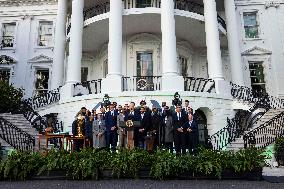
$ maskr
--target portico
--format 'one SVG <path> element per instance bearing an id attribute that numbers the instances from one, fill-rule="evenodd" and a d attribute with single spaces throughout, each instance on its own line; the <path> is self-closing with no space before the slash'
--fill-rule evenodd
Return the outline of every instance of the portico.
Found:
<path id="1" fill-rule="evenodd" d="M 188 19 L 198 27 L 203 27 L 200 33 L 204 32 L 203 35 L 206 59 L 204 60 L 205 65 L 198 65 L 200 69 L 205 69 L 208 78 L 216 81 L 216 89 L 217 93 L 221 93 L 225 91 L 217 89 L 224 87 L 224 80 L 231 81 L 239 84 L 243 84 L 240 56 L 240 49 L 237 44 L 238 40 L 238 35 L 233 32 L 236 26 L 236 22 L 231 22 L 227 26 L 227 31 L 228 42 L 224 42 L 220 37 L 225 30 L 222 30 L 222 26 L 218 20 L 217 6 L 221 7 L 225 6 L 225 14 L 227 19 L 235 19 L 234 5 L 234 1 L 226 2 L 211 0 L 204 0 L 203 3 L 204 16 L 199 11 L 189 10 L 185 8 L 180 12 L 180 4 L 173 0 L 167 0 L 163 1 L 139 8 L 125 1 L 121 3 L 116 0 L 112 0 L 96 5 L 103 7 L 101 11 L 94 12 L 93 16 L 86 17 L 87 13 L 86 8 L 89 4 L 89 1 L 72 0 L 71 29 L 68 35 L 70 41 L 69 45 L 67 65 L 65 67 L 66 78 L 62 77 L 64 70 L 58 70 L 53 79 L 59 82 L 52 82 L 55 89 L 59 83 L 63 83 L 64 87 L 62 89 L 63 94 L 70 97 L 74 95 L 73 85 L 81 82 L 81 68 L 84 63 L 84 49 L 90 41 L 86 42 L 85 37 L 90 31 L 97 31 L 97 27 L 104 23 L 107 24 L 106 29 L 108 30 L 107 41 L 107 52 L 105 58 L 107 65 L 102 64 L 103 69 L 107 68 L 106 75 L 102 74 L 100 83 L 100 92 L 105 93 L 120 93 L 125 90 L 125 77 L 140 76 L 142 80 L 142 85 L 146 80 L 146 85 L 154 83 L 160 85 L 153 90 L 170 91 L 184 91 L 185 87 L 185 80 L 180 70 L 180 64 L 181 60 L 179 43 L 182 38 L 187 38 L 187 36 L 183 37 L 179 29 L 182 25 L 180 20 L 184 20 L 184 24 L 188 24 Z M 158 50 L 157 66 L 159 69 L 155 76 L 153 70 L 151 73 L 151 65 L 144 72 L 142 71 L 138 74 L 137 69 L 131 73 L 128 67 L 124 68 L 125 61 L 130 66 L 131 57 L 127 57 L 128 40 L 129 36 L 125 32 L 127 26 L 126 20 L 136 16 L 145 17 L 150 14 L 151 11 L 153 15 L 153 20 L 159 20 L 160 30 L 158 34 L 152 34 L 160 39 L 156 52 L 153 52 L 146 49 L 135 53 L 136 65 L 139 58 L 137 53 L 140 53 L 141 61 L 148 65 L 153 61 L 155 68 L 154 55 Z M 58 41 L 63 37 L 62 32 L 57 32 L 55 38 L 58 45 L 56 47 L 53 67 L 62 66 L 62 57 L 65 57 L 61 50 L 66 44 Z M 223 58 L 220 51 L 227 48 L 227 43 L 231 67 L 234 71 L 229 79 L 225 79 Z M 59 0 L 59 9 L 65 11 L 65 7 L 70 7 L 65 0 Z M 58 20 L 62 22 L 66 21 L 66 13 L 58 14 Z M 101 36 L 96 36 L 94 32 L 91 43 L 96 44 Z M 105 45 L 101 45 L 96 51 L 100 50 Z M 186 68 L 187 70 L 196 72 L 194 69 Z M 131 81 L 138 84 L 135 78 Z M 196 49 L 195 46 L 187 49 Z M 194 60 L 186 60 L 194 63 Z M 141 34 L 144 33 L 141 27 Z M 158 27 L 153 24 L 153 28 Z M 149 80 L 149 76 L 154 78 Z M 194 37 L 190 42 L 194 41 Z M 97 69 L 96 65 L 93 69 Z M 191 3 L 198 3 L 194 1 Z"/>

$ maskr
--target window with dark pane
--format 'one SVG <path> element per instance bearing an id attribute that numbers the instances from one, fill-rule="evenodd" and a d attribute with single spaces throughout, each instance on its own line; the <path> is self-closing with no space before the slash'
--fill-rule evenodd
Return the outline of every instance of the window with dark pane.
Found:
<path id="1" fill-rule="evenodd" d="M 183 77 L 187 77 L 188 63 L 188 59 L 186 57 L 180 56 L 179 57 L 180 69 L 180 73 Z"/>
<path id="2" fill-rule="evenodd" d="M 245 34 L 245 38 L 259 38 L 259 24 L 257 18 L 257 12 L 245 12 L 247 13 L 243 13 L 244 24 Z"/>
<path id="3" fill-rule="evenodd" d="M 136 0 L 136 8 L 142 8 L 151 7 L 151 1 L 153 0 Z"/>
<path id="4" fill-rule="evenodd" d="M 15 33 L 16 23 L 5 23 L 4 25 L 3 23 L 2 34 L 2 39 L 1 44 L 2 48 L 13 47 L 14 45 L 14 39 Z"/>
<path id="5" fill-rule="evenodd" d="M 249 68 L 250 72 L 251 84 L 252 89 L 266 92 L 266 87 L 264 71 L 263 64 L 262 62 L 249 62 Z"/>
<path id="6" fill-rule="evenodd" d="M 84 82 L 88 80 L 88 67 L 82 67 L 81 70 L 81 82 Z"/>
<path id="7" fill-rule="evenodd" d="M 10 69 L 7 69 L 3 68 L 5 69 L 0 69 L 0 81 L 3 81 L 9 83 L 10 79 Z"/>
<path id="8" fill-rule="evenodd" d="M 39 29 L 38 34 L 39 32 L 38 41 L 38 46 L 52 46 L 53 34 L 53 22 L 51 21 L 40 21 L 39 24 Z"/>
<path id="9" fill-rule="evenodd" d="M 36 70 L 36 75 L 35 90 L 36 88 L 35 95 L 38 96 L 43 95 L 47 92 L 49 87 L 48 88 L 49 74 L 49 70 L 47 69 L 40 69 Z"/>

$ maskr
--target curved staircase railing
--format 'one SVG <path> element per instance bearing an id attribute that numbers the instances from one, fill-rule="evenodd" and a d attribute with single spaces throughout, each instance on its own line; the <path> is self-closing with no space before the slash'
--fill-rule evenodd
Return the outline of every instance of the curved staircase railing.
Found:
<path id="1" fill-rule="evenodd" d="M 254 146 L 258 148 L 263 148 L 267 146 L 276 141 L 276 139 L 283 135 L 284 135 L 284 112 L 282 112 L 270 120 L 266 122 L 260 126 L 244 134 L 243 138 L 244 142 L 244 147 L 246 148 L 252 146 Z"/>
<path id="2" fill-rule="evenodd" d="M 271 108 L 275 109 L 284 108 L 284 99 L 281 99 L 273 96 L 267 95 L 269 94 L 265 92 L 260 90 L 254 90 L 250 88 L 245 86 L 241 86 L 233 83 L 231 83 L 232 89 L 231 88 L 231 93 L 234 98 L 254 103 L 261 101 L 261 99 L 265 97 Z"/>
<path id="3" fill-rule="evenodd" d="M 35 138 L 31 135 L 19 128 L 14 125 L 6 120 L 2 117 L 0 117 L 0 137 L 10 145 L 16 149 L 21 150 L 33 150 L 35 145 Z"/>
<path id="4" fill-rule="evenodd" d="M 217 132 L 208 138 L 210 144 L 211 143 L 213 149 L 216 150 L 221 150 L 225 147 L 230 143 L 240 136 L 243 132 L 243 130 L 240 125 L 240 117 L 236 117 L 232 119 L 227 118 L 227 126 Z"/>
<path id="5" fill-rule="evenodd" d="M 59 101 L 60 99 L 60 86 L 59 88 L 49 91 L 46 93 L 45 94 L 33 97 L 26 100 L 29 104 L 31 104 L 34 109 L 35 109 L 46 106 Z"/>
<path id="6" fill-rule="evenodd" d="M 185 91 L 203 92 L 212 93 L 216 93 L 215 88 L 215 84 L 214 80 L 210 79 L 200 78 L 189 77 L 185 77 L 184 79 L 184 83 Z"/>
<path id="7" fill-rule="evenodd" d="M 21 112 L 24 116 L 30 123 L 39 133 L 44 133 L 44 130 L 47 126 L 47 121 L 36 112 L 33 108 L 29 101 L 22 101 L 21 108 Z"/>
<path id="8" fill-rule="evenodd" d="M 244 138 L 248 141 L 253 141 L 252 138 L 255 139 L 255 135 L 250 132 L 244 133 L 255 124 L 269 109 L 274 108 L 274 109 L 283 108 L 283 100 L 272 96 L 270 96 L 266 93 L 262 91 L 258 91 L 244 86 L 241 86 L 231 83 L 232 88 L 231 93 L 234 98 L 240 99 L 254 104 L 250 109 L 243 114 L 236 114 L 235 118 L 231 119 L 227 118 L 228 124 L 226 127 L 220 130 L 211 136 L 209 140 L 212 144 L 214 149 L 218 150 L 222 149 L 245 133 Z M 257 129 L 265 130 L 265 126 L 269 126 L 265 123 L 264 126 L 259 126 L 261 127 L 256 128 L 255 132 L 258 133 Z M 260 109 L 263 110 L 255 114 L 253 113 Z M 274 120 L 274 118 L 271 120 L 270 121 Z M 276 140 L 272 141 L 273 142 Z"/>

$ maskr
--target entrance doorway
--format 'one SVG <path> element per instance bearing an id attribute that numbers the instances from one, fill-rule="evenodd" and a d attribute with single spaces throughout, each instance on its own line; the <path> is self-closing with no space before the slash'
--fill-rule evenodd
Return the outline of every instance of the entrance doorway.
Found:
<path id="1" fill-rule="evenodd" d="M 137 52 L 137 76 L 136 80 L 137 90 L 140 91 L 150 91 L 154 90 L 153 81 L 153 52 L 146 51 L 144 52 Z"/>

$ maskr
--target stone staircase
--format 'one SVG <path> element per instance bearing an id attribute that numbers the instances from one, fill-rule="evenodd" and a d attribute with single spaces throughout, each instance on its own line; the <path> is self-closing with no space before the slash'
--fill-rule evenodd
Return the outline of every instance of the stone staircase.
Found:
<path id="1" fill-rule="evenodd" d="M 5 114 L 0 114 L 0 116 L 7 120 L 7 121 L 11 123 L 17 127 L 21 129 L 27 133 L 37 138 L 38 132 L 36 129 L 32 127 L 29 121 L 21 114 L 17 114 L 3 113 Z M 1 138 L 0 137 L 0 142 L 2 146 L 2 147 L 5 151 L 13 149 L 13 147 L 11 146 L 5 141 Z"/>
<path id="2" fill-rule="evenodd" d="M 255 129 L 261 126 L 283 112 L 284 112 L 284 109 L 270 109 L 255 123 L 252 125 L 254 126 L 247 131 L 244 132 L 246 133 Z M 236 151 L 242 148 L 244 148 L 244 144 L 243 135 L 241 135 L 241 136 L 237 138 L 226 147 L 226 150 L 232 150 Z M 277 125 L 272 125 L 274 126 L 269 126 L 265 128 L 265 132 L 258 136 L 256 136 L 256 138 L 269 137 L 276 137 L 276 135 L 273 135 L 278 133 L 276 128 L 275 126 Z M 258 143 L 256 146 L 256 147 L 261 146 L 265 143 Z"/>

